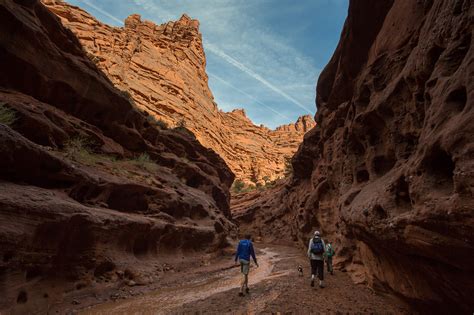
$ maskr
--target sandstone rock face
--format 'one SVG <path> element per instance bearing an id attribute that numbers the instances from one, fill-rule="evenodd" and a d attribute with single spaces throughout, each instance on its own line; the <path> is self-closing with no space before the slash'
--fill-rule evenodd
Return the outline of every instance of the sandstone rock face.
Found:
<path id="1" fill-rule="evenodd" d="M 0 3 L 0 108 L 13 112 L 16 120 L 8 125 L 0 123 L 0 313 L 12 311 L 16 313 L 47 312 L 47 306 L 59 301 L 65 291 L 94 284 L 95 289 L 114 281 L 122 281 L 124 272 L 154 276 L 155 263 L 167 256 L 185 251 L 191 256 L 204 251 L 213 251 L 228 246 L 228 238 L 235 236 L 235 225 L 230 221 L 229 192 L 234 176 L 223 160 L 211 150 L 204 147 L 183 128 L 175 130 L 162 130 L 151 124 L 87 57 L 75 35 L 63 26 L 57 17 L 38 1 L 19 1 L 5 0 Z"/>
<path id="2" fill-rule="evenodd" d="M 326 239 L 332 241 L 336 247 L 339 268 L 349 270 L 355 280 L 366 283 L 378 290 L 394 292 L 425 310 L 431 309 L 437 312 L 472 311 L 474 304 L 472 293 L 474 285 L 474 205 L 474 105 L 472 22 L 474 11 L 470 1 L 413 1 L 409 0 L 379 1 L 350 1 L 349 13 L 336 51 L 320 77 L 317 87 L 317 127 L 308 132 L 292 161 L 294 170 L 293 180 L 267 192 L 256 192 L 234 201 L 234 208 L 243 230 L 258 231 L 268 239 L 297 240 L 304 245 L 314 229 L 320 229 Z"/>
<path id="3" fill-rule="evenodd" d="M 262 126 L 255 126 L 246 115 L 244 110 L 240 109 L 222 115 L 223 125 L 227 127 L 231 136 L 231 146 L 225 145 L 233 150 L 226 153 L 234 159 L 228 163 L 229 167 L 236 173 L 236 178 L 241 179 L 250 184 L 255 183 L 263 184 L 265 181 L 277 179 L 283 177 L 285 173 L 285 159 L 289 159 L 294 153 L 306 131 L 310 130 L 310 126 L 314 126 L 314 120 L 309 116 L 301 116 L 296 123 L 284 126 L 287 130 L 276 129 L 272 130 Z"/>
<path id="4" fill-rule="evenodd" d="M 123 28 L 111 27 L 100 22 L 81 9 L 56 0 L 42 0 L 48 7 L 61 18 L 63 24 L 76 34 L 89 56 L 118 88 L 128 93 L 140 109 L 147 112 L 153 117 L 173 126 L 184 124 L 204 146 L 212 149 L 224 159 L 238 179 L 251 183 L 261 182 L 265 176 L 272 180 L 283 176 L 285 160 L 293 155 L 305 132 L 315 125 L 311 116 L 301 117 L 295 125 L 282 126 L 275 131 L 256 126 L 247 118 L 242 110 L 227 113 L 220 111 L 208 86 L 208 78 L 205 71 L 206 61 L 199 29 L 199 22 L 184 15 L 177 21 L 158 25 L 148 21 L 142 21 L 139 15 L 132 15 L 127 18 Z"/>

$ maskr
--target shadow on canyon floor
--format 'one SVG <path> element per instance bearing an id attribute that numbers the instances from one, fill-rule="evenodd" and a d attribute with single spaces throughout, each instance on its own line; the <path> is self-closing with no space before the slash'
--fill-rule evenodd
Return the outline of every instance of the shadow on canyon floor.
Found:
<path id="1" fill-rule="evenodd" d="M 345 272 L 336 271 L 334 275 L 326 275 L 326 288 L 311 288 L 309 284 L 308 265 L 307 260 L 300 250 L 293 247 L 262 244 L 257 243 L 260 267 L 252 269 L 250 279 L 251 293 L 243 298 L 237 295 L 240 278 L 239 270 L 232 262 L 232 257 L 228 255 L 201 267 L 190 267 L 189 271 L 182 271 L 178 273 L 171 273 L 158 284 L 122 289 L 115 292 L 107 292 L 96 298 L 85 299 L 82 305 L 64 304 L 55 306 L 49 311 L 69 312 L 80 309 L 79 314 L 130 314 L 138 312 L 142 314 L 198 314 L 202 313 L 219 314 L 227 313 L 240 314 L 271 314 L 279 312 L 286 313 L 352 313 L 356 312 L 371 313 L 413 313 L 411 309 L 400 300 L 375 293 L 363 285 L 355 285 Z M 298 276 L 297 267 L 300 263 L 304 268 L 304 277 Z"/>

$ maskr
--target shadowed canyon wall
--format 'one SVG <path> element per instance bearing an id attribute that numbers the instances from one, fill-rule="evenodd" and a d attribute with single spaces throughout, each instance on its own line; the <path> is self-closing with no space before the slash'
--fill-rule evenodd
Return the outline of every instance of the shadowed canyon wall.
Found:
<path id="1" fill-rule="evenodd" d="M 322 73 L 317 84 L 317 126 L 306 134 L 303 142 L 292 161 L 294 172 L 292 179 L 272 190 L 239 196 L 234 202 L 233 209 L 243 231 L 251 231 L 269 240 L 297 240 L 305 246 L 314 229 L 321 229 L 325 238 L 333 242 L 338 253 L 337 265 L 340 269 L 349 271 L 356 281 L 366 283 L 378 290 L 396 293 L 426 310 L 471 312 L 474 307 L 472 292 L 474 288 L 474 164 L 473 52 L 472 35 L 473 6 L 469 0 L 450 1 L 434 0 L 419 1 L 405 0 L 385 1 L 350 1 L 349 13 L 335 53 Z"/>
<path id="2" fill-rule="evenodd" d="M 0 150 L 0 312 L 11 310 L 18 312 L 43 312 L 64 295 L 62 289 L 73 290 L 91 285 L 97 288 L 108 283 L 133 278 L 137 283 L 157 280 L 156 264 L 168 254 L 178 254 L 184 251 L 190 256 L 197 252 L 216 251 L 227 246 L 229 238 L 235 236 L 235 225 L 230 221 L 229 192 L 234 176 L 223 160 L 213 151 L 204 147 L 184 128 L 165 130 L 151 124 L 88 58 L 76 36 L 62 25 L 59 19 L 38 1 L 21 1 L 5 0 L 0 2 Z"/>
<path id="3" fill-rule="evenodd" d="M 255 126 L 246 116 L 242 109 L 227 113 L 220 111 L 208 86 L 208 77 L 205 71 L 206 61 L 198 21 L 183 15 L 178 21 L 157 25 L 149 21 L 142 21 L 139 15 L 131 15 L 125 20 L 124 27 L 112 27 L 100 22 L 83 10 L 79 8 L 57 0 L 42 0 L 46 5 L 61 18 L 63 24 L 76 34 L 90 57 L 118 88 L 128 93 L 138 107 L 150 115 L 152 121 L 160 120 L 171 126 L 178 126 L 184 123 L 204 146 L 212 149 L 224 159 L 238 179 L 251 183 L 262 183 L 265 176 L 272 180 L 284 176 L 285 168 L 285 160 L 292 156 L 301 142 L 304 133 L 315 125 L 312 116 L 303 116 L 294 124 L 280 127 L 273 131 L 263 126 Z"/>

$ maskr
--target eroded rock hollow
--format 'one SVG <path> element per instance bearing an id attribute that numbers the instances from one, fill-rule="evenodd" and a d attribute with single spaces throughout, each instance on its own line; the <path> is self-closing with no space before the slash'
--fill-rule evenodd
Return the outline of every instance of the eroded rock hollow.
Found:
<path id="1" fill-rule="evenodd" d="M 359 1 L 350 1 L 349 13 L 336 52 L 320 76 L 317 86 L 317 126 L 306 134 L 303 142 L 292 161 L 294 172 L 292 180 L 270 191 L 242 196 L 234 202 L 233 209 L 243 231 L 256 231 L 267 240 L 297 240 L 304 245 L 314 229 L 320 229 L 325 237 L 337 245 L 339 256 L 338 264 L 341 269 L 349 271 L 356 281 L 366 283 L 379 290 L 395 293 L 421 307 L 442 311 L 473 310 L 474 226 L 474 160 L 473 55 L 472 32 L 473 7 L 470 1 L 451 1 L 433 0 Z"/>

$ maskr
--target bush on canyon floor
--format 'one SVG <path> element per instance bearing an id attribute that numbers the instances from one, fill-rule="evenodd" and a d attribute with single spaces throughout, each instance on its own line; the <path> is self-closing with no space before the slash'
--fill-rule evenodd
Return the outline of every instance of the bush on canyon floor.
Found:
<path id="1" fill-rule="evenodd" d="M 245 186 L 245 183 L 243 181 L 239 180 L 235 180 L 231 188 L 234 193 L 238 193 L 242 192 Z"/>
<path id="2" fill-rule="evenodd" d="M 10 126 L 11 125 L 16 121 L 16 114 L 14 110 L 6 106 L 8 104 L 4 103 L 0 103 L 0 123 L 3 124 Z"/>
<path id="3" fill-rule="evenodd" d="M 246 193 L 257 190 L 260 191 L 264 191 L 275 186 L 276 182 L 275 180 L 271 181 L 269 177 L 265 175 L 264 179 L 265 183 L 263 184 L 260 182 L 254 184 L 250 184 L 246 185 L 242 180 L 235 180 L 231 188 L 232 192 L 236 194 L 242 193 Z"/>
<path id="4" fill-rule="evenodd" d="M 263 185 L 257 185 L 257 189 L 260 189 L 258 190 L 263 191 L 267 189 L 271 188 L 275 186 L 276 182 L 275 180 L 272 181 L 268 180 L 270 181 L 265 181 L 265 184 Z"/>

